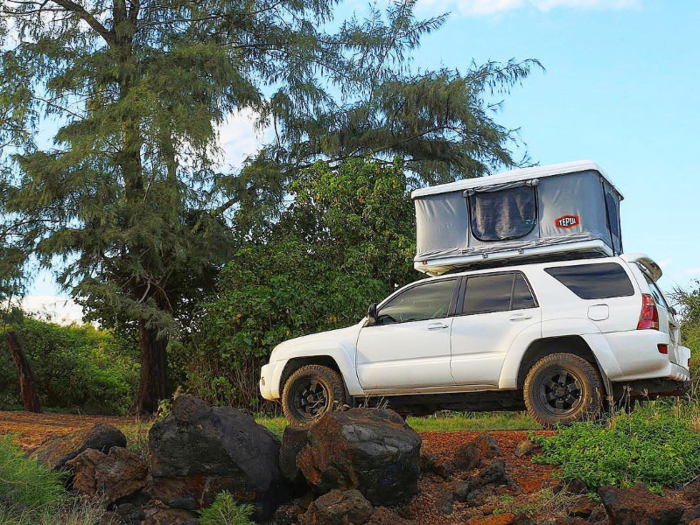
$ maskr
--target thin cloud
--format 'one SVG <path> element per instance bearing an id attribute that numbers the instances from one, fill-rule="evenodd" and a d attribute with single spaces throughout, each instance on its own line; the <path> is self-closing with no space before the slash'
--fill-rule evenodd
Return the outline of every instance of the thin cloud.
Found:
<path id="1" fill-rule="evenodd" d="M 669 266 L 672 262 L 672 258 L 668 258 L 663 260 L 658 263 L 661 268 L 665 268 Z"/>
<path id="2" fill-rule="evenodd" d="M 686 275 L 700 275 L 700 267 L 693 267 L 686 269 L 684 273 Z"/>
<path id="3" fill-rule="evenodd" d="M 620 10 L 640 7 L 641 0 L 419 0 L 419 6 L 431 11 L 441 12 L 450 11 L 469 16 L 482 16 L 495 15 L 527 7 L 533 7 L 540 11 L 546 12 L 558 8 L 565 8 L 581 10 Z"/>
<path id="4" fill-rule="evenodd" d="M 230 114 L 226 122 L 218 129 L 219 139 L 219 146 L 223 150 L 224 154 L 223 164 L 227 166 L 240 167 L 247 157 L 257 152 L 266 136 L 269 131 L 267 128 L 261 129 L 257 129 L 255 124 L 256 116 L 253 111 L 247 109 L 234 113 Z"/>

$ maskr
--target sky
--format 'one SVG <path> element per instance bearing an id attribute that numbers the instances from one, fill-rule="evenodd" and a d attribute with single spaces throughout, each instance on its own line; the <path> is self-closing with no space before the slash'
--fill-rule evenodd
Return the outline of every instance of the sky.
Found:
<path id="1" fill-rule="evenodd" d="M 473 61 L 537 58 L 547 70 L 534 73 L 504 99 L 504 106 L 496 118 L 501 124 L 518 130 L 532 160 L 543 165 L 591 158 L 601 165 L 625 197 L 622 206 L 622 224 L 625 253 L 645 252 L 662 265 L 665 274 L 660 283 L 665 291 L 690 284 L 693 279 L 700 279 L 700 168 L 695 156 L 700 148 L 700 59 L 698 33 L 700 25 L 700 0 L 418 0 L 417 13 L 426 17 L 450 11 L 451 16 L 440 30 L 426 37 L 412 58 L 416 68 L 433 69 L 443 66 L 466 70 Z M 227 162 L 235 165 L 257 148 L 265 136 L 254 130 L 248 114 L 236 114 L 220 131 Z M 39 295 L 55 307 L 58 317 L 70 309 L 71 319 L 77 315 L 72 304 L 54 300 L 68 295 L 57 288 L 50 274 L 40 273 L 30 290 L 32 304 L 42 304 Z M 365 0 L 348 0 L 341 10 L 341 16 L 357 11 L 359 16 L 368 11 Z"/>

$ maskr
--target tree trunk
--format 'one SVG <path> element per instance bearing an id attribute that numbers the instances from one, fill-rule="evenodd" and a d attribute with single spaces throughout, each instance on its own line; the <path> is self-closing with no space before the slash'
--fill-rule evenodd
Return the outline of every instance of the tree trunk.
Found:
<path id="1" fill-rule="evenodd" d="M 167 353 L 168 337 L 157 339 L 157 332 L 146 328 L 145 321 L 141 320 L 139 324 L 141 355 L 141 373 L 138 394 L 130 410 L 130 415 L 149 415 L 155 413 L 158 409 L 160 401 L 167 397 Z"/>
<path id="2" fill-rule="evenodd" d="M 13 360 L 17 370 L 23 406 L 26 411 L 38 413 L 41 412 L 41 404 L 40 399 L 30 364 L 23 352 L 17 333 L 14 331 L 6 331 L 4 335 L 5 341 L 9 348 Z"/>

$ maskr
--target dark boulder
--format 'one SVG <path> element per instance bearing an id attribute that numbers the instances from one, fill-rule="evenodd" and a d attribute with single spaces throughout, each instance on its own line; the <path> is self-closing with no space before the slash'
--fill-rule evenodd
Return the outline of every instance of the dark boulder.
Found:
<path id="1" fill-rule="evenodd" d="M 303 515 L 307 510 L 297 503 L 281 505 L 275 512 L 272 521 L 272 525 L 294 525 L 298 523 Z"/>
<path id="2" fill-rule="evenodd" d="M 700 505 L 695 507 L 686 509 L 681 519 L 681 525 L 688 525 L 694 522 L 700 522 Z"/>
<path id="3" fill-rule="evenodd" d="M 198 515 L 193 512 L 184 509 L 170 508 L 161 503 L 154 503 L 144 509 L 145 520 L 143 521 L 143 525 L 196 525 L 198 522 Z"/>
<path id="4" fill-rule="evenodd" d="M 148 467 L 144 460 L 132 452 L 120 447 L 113 447 L 108 454 L 89 448 L 65 464 L 73 472 L 73 489 L 90 497 L 99 496 L 103 498 L 106 504 L 110 504 L 116 500 L 130 496 L 145 487 L 148 474 Z"/>
<path id="5" fill-rule="evenodd" d="M 455 464 L 458 469 L 463 470 L 470 470 L 478 467 L 481 463 L 483 459 L 490 459 L 503 455 L 494 438 L 488 434 L 482 434 L 470 442 L 462 445 L 458 448 L 455 454 Z"/>
<path id="6" fill-rule="evenodd" d="M 240 502 L 253 504 L 256 510 L 256 519 L 269 519 L 279 505 L 288 498 L 289 492 L 279 468 L 280 445 L 272 434 L 246 414 L 232 407 L 212 407 L 200 399 L 190 396 L 180 396 L 174 402 L 171 414 L 162 421 L 155 423 L 149 433 L 149 456 L 152 479 L 150 490 L 155 498 L 164 502 L 167 506 L 191 511 L 211 504 L 219 492 L 228 491 Z"/>
<path id="7" fill-rule="evenodd" d="M 579 478 L 575 478 L 568 482 L 566 486 L 566 490 L 569 494 L 576 495 L 586 495 L 589 491 L 587 486 L 585 482 Z"/>
<path id="8" fill-rule="evenodd" d="M 374 511 L 372 506 L 358 490 L 353 489 L 348 491 L 333 490 L 323 495 L 313 502 L 305 514 L 301 517 L 300 525 L 364 525 L 370 518 Z"/>
<path id="9" fill-rule="evenodd" d="M 622 489 L 610 486 L 602 487 L 598 492 L 613 525 L 674 525 L 679 523 L 684 512 L 685 507 L 650 492 L 644 484 L 638 484 L 630 488 Z"/>
<path id="10" fill-rule="evenodd" d="M 120 430 L 106 423 L 99 422 L 91 427 L 82 429 L 66 435 L 51 438 L 38 447 L 30 456 L 48 468 L 54 470 L 62 470 L 68 462 L 86 450 L 91 449 L 106 453 L 113 447 L 126 447 L 126 437 Z"/>
<path id="11" fill-rule="evenodd" d="M 514 453 L 515 457 L 521 457 L 529 455 L 534 451 L 535 446 L 532 440 L 528 439 L 525 439 L 517 443 Z"/>
<path id="12" fill-rule="evenodd" d="M 309 443 L 297 457 L 297 464 L 308 482 L 317 492 L 324 493 L 334 489 L 346 490 L 358 488 L 373 505 L 391 505 L 400 503 L 418 492 L 418 479 L 420 471 L 420 456 L 421 438 L 400 416 L 391 410 L 358 408 L 340 412 L 325 413 L 309 430 Z"/>
<path id="13" fill-rule="evenodd" d="M 284 479 L 290 483 L 294 488 L 295 493 L 300 494 L 308 490 L 308 485 L 296 463 L 298 455 L 308 443 L 308 428 L 296 427 L 289 425 L 284 430 L 280 451 L 279 462 L 280 470 Z"/>
<path id="14" fill-rule="evenodd" d="M 597 502 L 592 500 L 586 496 L 579 496 L 569 507 L 569 514 L 574 517 L 589 518 L 601 505 Z"/>

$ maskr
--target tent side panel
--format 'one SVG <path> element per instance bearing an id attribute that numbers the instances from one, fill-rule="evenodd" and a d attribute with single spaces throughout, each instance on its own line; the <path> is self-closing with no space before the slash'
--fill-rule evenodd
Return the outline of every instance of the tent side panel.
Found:
<path id="1" fill-rule="evenodd" d="M 461 191 L 428 196 L 415 199 L 417 236 L 417 253 L 416 260 L 426 258 L 445 257 L 461 255 L 467 247 L 468 241 L 468 213 L 466 203 Z"/>
<path id="2" fill-rule="evenodd" d="M 573 175 L 560 176 L 542 179 L 538 187 L 539 215 L 539 236 L 541 240 L 547 239 L 554 242 L 558 240 L 565 242 L 569 239 L 585 236 L 594 239 L 600 239 L 612 247 L 612 240 L 607 220 L 607 210 L 601 176 L 597 172 L 589 171 Z"/>

